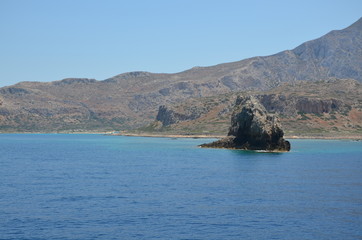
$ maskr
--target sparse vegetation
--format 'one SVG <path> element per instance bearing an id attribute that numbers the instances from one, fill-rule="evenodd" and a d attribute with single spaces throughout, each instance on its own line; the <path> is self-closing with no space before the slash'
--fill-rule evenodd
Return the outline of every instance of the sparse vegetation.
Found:
<path id="1" fill-rule="evenodd" d="M 167 127 L 160 130 L 154 130 L 155 132 L 172 133 L 205 134 L 205 132 L 211 134 L 225 135 L 228 131 L 232 111 L 236 96 L 241 95 L 275 94 L 278 96 L 286 92 L 292 87 L 286 83 L 283 87 L 279 87 L 266 93 L 257 92 L 238 92 L 230 94 L 223 94 L 213 97 L 213 99 L 209 97 L 205 98 L 191 99 L 179 105 L 173 105 L 172 109 L 177 112 L 188 113 L 191 108 L 193 112 L 202 112 L 201 116 L 193 120 L 184 121 Z M 280 119 L 285 130 L 286 134 L 301 136 L 316 136 L 329 135 L 329 132 L 337 132 L 345 134 L 356 134 L 362 128 L 358 127 L 357 122 L 362 120 L 362 113 L 354 120 L 354 124 L 345 124 L 347 118 L 346 111 L 350 112 L 352 103 L 355 109 L 361 109 L 362 105 L 356 104 L 355 99 L 360 97 L 359 93 L 362 89 L 354 89 L 355 92 L 350 92 L 348 99 L 338 98 L 344 105 L 339 109 L 334 109 L 328 113 L 317 113 L 295 112 L 278 107 L 272 107 Z M 294 90 L 294 94 L 288 96 L 288 98 L 297 99 L 300 97 L 305 97 L 304 89 L 310 88 L 311 83 L 317 92 L 323 92 L 323 98 L 320 96 L 308 97 L 312 99 L 319 99 L 314 103 L 318 103 L 324 99 L 330 99 L 335 95 L 335 91 L 339 91 L 343 88 L 339 82 L 332 82 L 328 83 L 321 81 L 317 84 L 306 82 L 300 82 Z M 148 131 L 152 131 L 152 129 L 144 129 Z M 350 98 L 355 100 L 347 100 Z"/>
<path id="2" fill-rule="evenodd" d="M 298 112 L 299 116 L 300 114 L 300 118 L 297 119 L 299 120 L 311 120 L 311 118 L 309 118 L 306 114 L 302 112 Z"/>
<path id="3" fill-rule="evenodd" d="M 145 72 L 133 72 L 121 74 L 103 81 L 71 78 L 47 83 L 24 82 L 13 86 L 0 88 L 1 108 L 0 106 L 1 131 L 41 131 L 48 132 L 83 129 L 85 131 L 94 131 L 134 129 L 152 123 L 157 115 L 157 109 L 163 105 L 171 106 L 185 118 L 170 127 L 165 126 L 160 128 L 144 127 L 148 131 L 188 131 L 192 132 L 203 131 L 224 133 L 228 125 L 219 120 L 230 119 L 233 104 L 237 95 L 277 94 L 289 99 L 287 103 L 271 97 L 270 110 L 275 111 L 280 117 L 286 128 L 297 133 L 309 133 L 311 129 L 320 129 L 331 130 L 330 120 L 342 132 L 356 132 L 356 125 L 362 121 L 361 61 L 359 48 L 361 41 L 360 29 L 353 24 L 349 30 L 330 33 L 317 40 L 310 41 L 301 48 L 281 52 L 271 56 L 253 58 L 231 63 L 226 63 L 204 68 L 197 68 L 173 74 L 156 74 Z M 311 109 L 312 102 L 303 102 L 304 109 L 297 109 L 295 101 L 301 97 L 317 100 L 324 99 L 326 105 L 331 98 L 339 100 L 334 114 L 327 118 L 323 113 L 330 113 L 330 108 Z M 329 49 L 328 60 L 319 54 L 321 49 Z M 336 79 L 329 76 L 338 76 L 345 79 Z M 346 43 L 345 39 L 354 39 Z M 296 111 L 305 112 L 298 115 Z M 303 59 L 299 58 L 303 53 Z"/>

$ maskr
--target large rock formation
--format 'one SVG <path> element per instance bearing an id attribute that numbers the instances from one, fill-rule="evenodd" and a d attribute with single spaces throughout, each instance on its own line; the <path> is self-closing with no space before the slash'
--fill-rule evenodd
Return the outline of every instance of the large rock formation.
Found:
<path id="1" fill-rule="evenodd" d="M 215 142 L 201 145 L 201 147 L 224 148 L 251 150 L 280 151 L 290 151 L 290 143 L 283 138 L 284 133 L 276 116 L 267 113 L 267 112 L 263 105 L 253 96 L 249 96 L 247 97 L 237 97 L 235 109 L 232 115 L 231 126 L 227 137 Z"/>
<path id="2" fill-rule="evenodd" d="M 158 113 L 156 117 L 156 121 L 162 122 L 162 126 L 167 126 L 180 122 L 189 120 L 193 120 L 199 118 L 201 114 L 201 112 L 194 111 L 190 111 L 186 113 L 180 113 L 175 111 L 169 107 L 163 105 L 159 107 L 159 109 Z M 190 109 L 192 110 L 196 109 L 195 107 L 194 109 Z"/>

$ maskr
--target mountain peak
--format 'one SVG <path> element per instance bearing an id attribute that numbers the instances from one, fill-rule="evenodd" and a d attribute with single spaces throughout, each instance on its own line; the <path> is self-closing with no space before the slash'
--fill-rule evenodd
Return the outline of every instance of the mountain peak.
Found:
<path id="1" fill-rule="evenodd" d="M 347 29 L 351 29 L 362 30 L 362 16 L 361 18 L 347 28 Z"/>

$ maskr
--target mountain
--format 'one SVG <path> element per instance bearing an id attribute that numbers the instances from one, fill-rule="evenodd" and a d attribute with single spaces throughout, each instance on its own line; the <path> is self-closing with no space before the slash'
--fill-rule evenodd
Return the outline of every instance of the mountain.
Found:
<path id="1" fill-rule="evenodd" d="M 209 135 L 226 136 L 230 126 L 230 120 L 235 107 L 236 99 L 240 96 L 246 97 L 253 96 L 258 99 L 263 106 L 269 113 L 278 115 L 283 127 L 285 134 L 289 137 L 293 136 L 324 137 L 348 137 L 352 136 L 362 138 L 362 84 L 355 80 L 347 79 L 331 79 L 327 80 L 314 82 L 308 81 L 299 81 L 296 83 L 286 83 L 276 88 L 266 91 L 250 91 L 236 92 L 207 97 L 190 99 L 178 104 L 166 106 L 160 106 L 159 111 L 154 122 L 149 125 L 134 131 L 128 133 L 156 134 L 161 135 L 178 135 L 187 133 L 191 135 Z"/>
<path id="2" fill-rule="evenodd" d="M 11 131 L 21 132 L 28 131 L 32 132 L 83 131 L 104 131 L 118 129 L 122 130 L 139 127 L 153 121 L 160 105 L 170 105 L 179 103 L 191 98 L 206 97 L 240 91 L 267 91 L 286 83 L 295 83 L 299 81 L 313 81 L 326 80 L 333 78 L 354 79 L 362 83 L 362 18 L 355 23 L 345 29 L 331 32 L 318 39 L 304 43 L 292 50 L 287 50 L 271 56 L 256 57 L 236 62 L 221 64 L 209 67 L 196 67 L 183 72 L 172 74 L 159 74 L 144 72 L 133 72 L 121 74 L 102 81 L 91 79 L 76 79 L 72 78 L 45 83 L 35 82 L 23 82 L 7 87 L 0 88 L 0 131 L 6 132 Z"/>

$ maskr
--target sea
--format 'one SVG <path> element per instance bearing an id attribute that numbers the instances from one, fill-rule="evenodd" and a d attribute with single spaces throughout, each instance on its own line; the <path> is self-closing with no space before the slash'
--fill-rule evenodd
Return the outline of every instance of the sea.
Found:
<path id="1" fill-rule="evenodd" d="M 106 240 L 119 239 L 195 239 L 206 240 L 239 239 L 314 239 L 362 239 L 362 142 L 342 140 L 291 140 L 292 150 L 287 153 L 261 153 L 249 151 L 199 148 L 198 145 L 215 139 L 130 137 L 88 134 L 0 134 L 0 239 L 33 240 L 102 239 Z"/>

